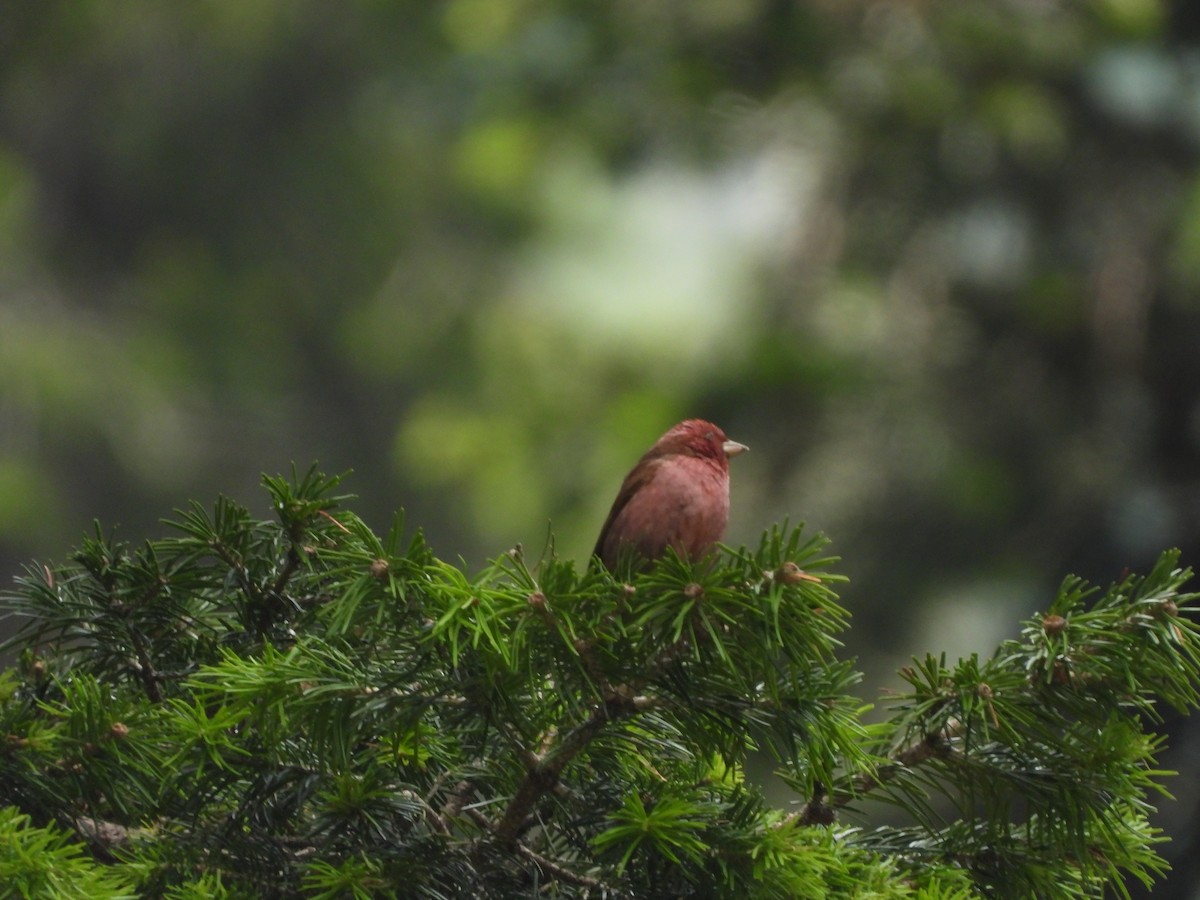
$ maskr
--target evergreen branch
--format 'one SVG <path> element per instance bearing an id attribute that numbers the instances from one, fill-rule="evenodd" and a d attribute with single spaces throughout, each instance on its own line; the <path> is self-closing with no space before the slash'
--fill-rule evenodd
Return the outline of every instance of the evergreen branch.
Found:
<path id="1" fill-rule="evenodd" d="M 650 707 L 651 702 L 646 698 L 633 697 L 617 689 L 595 708 L 588 719 L 570 731 L 550 750 L 541 756 L 533 755 L 533 761 L 493 831 L 494 838 L 502 845 L 511 846 L 524 828 L 525 823 L 537 802 L 557 785 L 563 769 L 611 722 Z"/>
<path id="2" fill-rule="evenodd" d="M 601 889 L 605 887 L 605 883 L 599 879 L 578 873 L 536 852 L 524 844 L 517 842 L 514 847 L 517 853 L 535 864 L 541 869 L 558 880 L 571 884 L 592 889 Z"/>
<path id="3" fill-rule="evenodd" d="M 514 840 L 507 845 L 513 852 L 535 864 L 542 870 L 557 880 L 578 886 L 596 889 L 605 887 L 605 883 L 599 879 L 581 874 L 562 864 L 558 863 L 539 853 L 520 841 Z M 466 808 L 463 812 L 485 832 L 492 832 L 492 823 L 477 808 Z"/>
<path id="4" fill-rule="evenodd" d="M 941 731 L 928 733 L 919 740 L 891 754 L 889 763 L 869 771 L 852 775 L 849 780 L 853 789 L 836 791 L 832 799 L 835 806 L 842 807 L 886 784 L 903 771 L 916 768 L 930 761 L 948 757 L 953 751 L 950 741 L 951 732 L 949 728 Z"/>
<path id="5" fill-rule="evenodd" d="M 957 900 L 983 894 L 1091 898 L 1120 876 L 1154 880 L 1162 870 L 1147 817 L 1151 793 L 1161 792 L 1155 703 L 1192 709 L 1200 679 L 1200 632 L 1190 617 L 1198 597 L 1178 593 L 1186 574 L 1167 553 L 1147 577 L 1126 579 L 1098 598 L 1081 581 L 1068 579 L 1051 607 L 987 660 L 926 657 L 901 671 L 912 690 L 897 700 L 890 721 L 864 728 L 853 663 L 838 658 L 838 633 L 848 624 L 818 539 L 776 527 L 755 551 L 732 551 L 702 567 L 670 555 L 627 585 L 551 557 L 530 572 L 517 555 L 474 578 L 435 557 L 417 534 L 404 552 L 395 527 L 384 543 L 352 514 L 329 516 L 324 477 L 309 474 L 300 485 L 270 481 L 280 521 L 261 522 L 223 498 L 210 514 L 194 503 L 177 526 L 185 533 L 135 552 L 98 533 L 65 568 L 32 570 L 4 600 L 28 622 L 19 670 L 0 675 L 0 844 L 19 822 L 3 816 L 4 804 L 71 825 L 97 859 L 126 873 L 140 895 L 181 895 L 196 872 L 217 873 L 229 890 L 277 898 L 301 889 L 358 894 L 454 884 L 465 894 L 525 897 L 534 882 L 563 897 L 675 895 L 681 886 L 711 885 L 716 896 L 839 896 L 865 884 Z M 804 801 L 791 816 L 771 809 L 744 771 L 753 745 L 770 752 Z M 909 827 L 830 830 L 835 815 L 866 795 L 893 803 L 913 819 Z"/>
<path id="6" fill-rule="evenodd" d="M 155 703 L 160 703 L 163 699 L 163 694 L 160 682 L 160 677 L 156 671 L 146 643 L 137 629 L 130 627 L 128 632 L 137 657 L 136 671 L 141 680 L 148 698 Z"/>
<path id="7" fill-rule="evenodd" d="M 101 857 L 108 860 L 114 859 L 117 851 L 128 846 L 130 839 L 129 830 L 119 824 L 85 816 L 74 818 L 73 824 L 78 834 L 94 847 Z"/>
<path id="8" fill-rule="evenodd" d="M 285 559 L 285 563 L 270 589 L 270 594 L 277 598 L 282 598 L 289 582 L 300 566 L 301 559 L 294 542 L 289 547 Z"/>
<path id="9" fill-rule="evenodd" d="M 798 812 L 784 821 L 784 823 L 794 819 L 798 825 L 806 826 L 818 825 L 823 826 L 832 825 L 836 819 L 836 809 L 830 802 L 830 797 L 823 785 L 817 783 L 809 800 L 805 802 Z"/>
<path id="10" fill-rule="evenodd" d="M 502 845 L 510 846 L 515 843 L 536 803 L 556 785 L 563 769 L 595 736 L 601 732 L 610 719 L 607 703 L 597 707 L 590 718 L 573 730 L 552 750 L 531 764 L 501 818 L 493 830 L 494 837 Z"/>
<path id="11" fill-rule="evenodd" d="M 460 780 L 449 795 L 440 812 L 439 818 L 443 824 L 460 814 L 474 790 L 472 784 L 466 780 Z M 484 822 L 486 830 L 491 831 L 490 825 L 485 818 Z"/>

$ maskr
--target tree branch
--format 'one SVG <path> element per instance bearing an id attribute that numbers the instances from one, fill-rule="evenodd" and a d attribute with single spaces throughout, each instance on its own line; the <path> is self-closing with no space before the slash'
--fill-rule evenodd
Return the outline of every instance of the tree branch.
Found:
<path id="1" fill-rule="evenodd" d="M 567 733 L 556 746 L 542 756 L 533 755 L 533 762 L 492 833 L 501 845 L 513 846 L 535 804 L 547 793 L 554 789 L 563 770 L 609 723 L 650 707 L 653 703 L 648 698 L 631 696 L 631 691 L 618 689 L 608 696 L 603 704 L 596 706 L 588 719 Z"/>
<path id="2" fill-rule="evenodd" d="M 850 792 L 838 792 L 832 799 L 835 806 L 844 806 L 860 795 L 868 793 L 885 784 L 901 770 L 915 768 L 930 760 L 945 758 L 951 755 L 952 749 L 950 742 L 953 726 L 949 724 L 946 729 L 926 734 L 922 739 L 899 750 L 891 758 L 893 762 L 874 771 L 857 775 L 853 779 L 854 790 Z"/>

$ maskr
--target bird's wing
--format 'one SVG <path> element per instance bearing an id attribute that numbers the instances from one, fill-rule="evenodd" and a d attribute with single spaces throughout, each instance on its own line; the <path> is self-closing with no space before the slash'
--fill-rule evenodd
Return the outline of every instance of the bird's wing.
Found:
<path id="1" fill-rule="evenodd" d="M 593 557 L 599 557 L 604 561 L 604 547 L 613 524 L 635 494 L 653 479 L 658 469 L 657 462 L 644 457 L 627 476 L 622 484 L 617 496 L 601 529 L 593 553 Z"/>

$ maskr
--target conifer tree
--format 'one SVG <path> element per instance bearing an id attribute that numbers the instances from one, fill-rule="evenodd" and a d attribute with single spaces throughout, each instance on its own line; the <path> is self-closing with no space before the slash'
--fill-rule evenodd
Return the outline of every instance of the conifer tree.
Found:
<path id="1" fill-rule="evenodd" d="M 312 471 L 300 477 L 263 479 L 276 517 L 262 522 L 228 499 L 192 505 L 169 522 L 169 536 L 133 547 L 98 529 L 65 564 L 31 566 L 3 602 L 20 619 L 19 664 L 0 679 L 0 880 L 16 896 L 115 897 L 834 897 L 923 898 L 1120 896 L 1129 877 L 1149 884 L 1164 871 L 1148 816 L 1165 792 L 1156 761 L 1162 707 L 1194 709 L 1200 666 L 1190 574 L 1170 551 L 1144 576 L 1131 575 L 1103 592 L 1069 577 L 1044 609 L 987 659 L 925 656 L 903 671 L 907 692 L 887 699 L 887 721 L 865 725 L 854 663 L 837 655 L 849 617 L 835 593 L 841 579 L 822 539 L 785 525 L 767 531 L 759 544 L 694 564 L 670 556 L 642 575 L 580 567 L 549 552 L 534 564 L 516 548 L 473 576 L 435 556 L 418 531 L 407 536 L 401 518 L 381 537 L 348 510 L 337 479 Z M 750 753 L 767 754 L 800 799 L 792 808 L 775 809 L 743 769 Z"/>

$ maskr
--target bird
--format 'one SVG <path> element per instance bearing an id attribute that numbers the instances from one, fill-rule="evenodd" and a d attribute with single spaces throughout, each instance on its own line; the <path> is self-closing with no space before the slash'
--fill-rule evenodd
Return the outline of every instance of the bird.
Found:
<path id="1" fill-rule="evenodd" d="M 703 559 L 724 536 L 729 514 L 729 459 L 749 449 L 746 445 L 729 439 L 720 427 L 702 419 L 687 419 L 671 428 L 643 455 L 624 480 L 600 533 L 592 555 L 610 572 L 616 572 L 619 563 L 631 558 L 634 570 L 644 570 L 670 548 L 691 561 Z"/>

